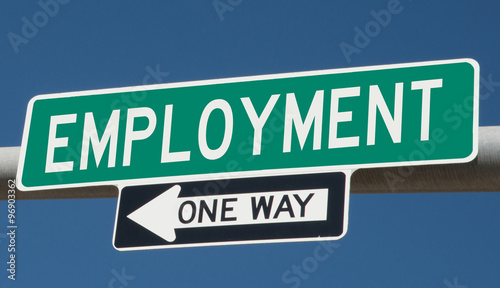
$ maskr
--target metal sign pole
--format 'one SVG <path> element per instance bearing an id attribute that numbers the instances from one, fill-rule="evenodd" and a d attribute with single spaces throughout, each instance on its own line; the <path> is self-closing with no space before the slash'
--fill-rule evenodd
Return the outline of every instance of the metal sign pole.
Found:
<path id="1" fill-rule="evenodd" d="M 475 192 L 500 191 L 500 126 L 493 126 L 489 127 L 479 127 L 479 150 L 478 157 L 471 163 L 396 167 L 384 168 L 360 169 L 353 173 L 351 181 L 351 193 L 355 194 L 372 193 L 401 193 L 424 192 Z M 89 187 L 23 192 L 16 193 L 16 200 L 47 199 L 110 198 L 118 198 L 118 189 L 113 186 L 100 186 L 96 187 Z M 20 147 L 6 147 L 0 149 L 0 200 L 7 200 L 7 181 L 16 177 Z"/>

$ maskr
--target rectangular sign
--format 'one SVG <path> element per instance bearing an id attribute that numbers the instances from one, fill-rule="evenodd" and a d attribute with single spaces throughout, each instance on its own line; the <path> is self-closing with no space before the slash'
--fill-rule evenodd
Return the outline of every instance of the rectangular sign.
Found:
<path id="1" fill-rule="evenodd" d="M 479 82 L 479 65 L 472 59 L 451 60 L 303 72 L 143 86 L 35 96 L 28 106 L 17 178 L 21 190 L 30 190 L 99 185 L 129 185 L 209 180 L 224 177 L 249 177 L 323 172 L 361 168 L 467 162 L 475 158 L 477 151 Z"/>
<path id="2" fill-rule="evenodd" d="M 122 251 L 133 250 L 240 244 L 284 242 L 337 240 L 347 232 L 348 189 L 350 173 L 336 172 L 332 173 L 286 176 L 276 176 L 256 178 L 228 179 L 212 181 L 189 182 L 178 184 L 163 184 L 144 186 L 131 186 L 121 189 L 118 204 L 113 241 L 115 248 Z"/>

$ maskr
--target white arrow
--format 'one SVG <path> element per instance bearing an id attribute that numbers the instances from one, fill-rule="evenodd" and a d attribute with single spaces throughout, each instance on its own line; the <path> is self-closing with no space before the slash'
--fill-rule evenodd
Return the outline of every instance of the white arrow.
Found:
<path id="1" fill-rule="evenodd" d="M 170 222 L 165 223 L 162 219 L 177 219 L 176 210 L 176 200 L 181 189 L 180 185 L 175 185 L 127 216 L 127 217 L 166 240 L 170 242 L 174 241 L 176 237 L 174 229 L 167 224 Z"/>
<path id="2" fill-rule="evenodd" d="M 327 217 L 328 189 L 313 189 L 263 192 L 186 197 L 178 197 L 181 188 L 179 185 L 175 185 L 127 216 L 130 219 L 169 242 L 173 242 L 176 238 L 175 229 L 205 227 L 241 225 L 312 221 L 325 221 Z"/>

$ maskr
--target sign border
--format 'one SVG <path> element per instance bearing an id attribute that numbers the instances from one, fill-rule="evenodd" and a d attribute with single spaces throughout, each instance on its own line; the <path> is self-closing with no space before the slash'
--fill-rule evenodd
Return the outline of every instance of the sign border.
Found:
<path id="1" fill-rule="evenodd" d="M 16 178 L 20 191 L 28 191 L 96 186 L 113 185 L 118 187 L 165 183 L 178 183 L 194 181 L 206 181 L 224 178 L 264 177 L 270 175 L 292 175 L 350 170 L 354 171 L 361 168 L 375 168 L 409 166 L 437 164 L 450 164 L 471 162 L 478 154 L 479 101 L 479 88 L 480 84 L 479 65 L 476 60 L 469 58 L 430 61 L 355 67 L 273 74 L 204 80 L 136 86 L 58 93 L 38 95 L 32 98 L 28 103 Z M 35 101 L 47 99 L 87 96 L 106 94 L 176 88 L 255 81 L 310 76 L 380 70 L 429 66 L 456 63 L 468 63 L 474 68 L 473 117 L 473 148 L 471 154 L 464 158 L 432 160 L 376 163 L 351 165 L 337 165 L 314 167 L 271 169 L 235 172 L 224 172 L 175 176 L 167 176 L 135 179 L 102 181 L 27 187 L 23 185 L 22 178 L 33 106 Z"/>

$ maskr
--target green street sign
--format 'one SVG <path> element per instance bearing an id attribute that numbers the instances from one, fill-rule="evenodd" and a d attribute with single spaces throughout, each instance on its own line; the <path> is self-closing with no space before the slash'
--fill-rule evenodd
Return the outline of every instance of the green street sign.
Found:
<path id="1" fill-rule="evenodd" d="M 166 183 L 277 175 L 317 173 L 361 168 L 467 162 L 475 158 L 477 151 L 479 85 L 479 64 L 471 59 L 450 60 L 304 72 L 186 82 L 35 96 L 28 104 L 17 178 L 21 190 L 29 190 L 111 184 L 120 186 L 157 183 Z"/>

